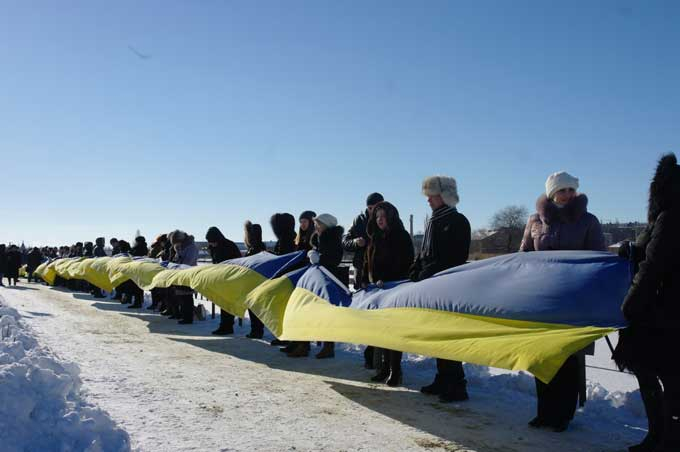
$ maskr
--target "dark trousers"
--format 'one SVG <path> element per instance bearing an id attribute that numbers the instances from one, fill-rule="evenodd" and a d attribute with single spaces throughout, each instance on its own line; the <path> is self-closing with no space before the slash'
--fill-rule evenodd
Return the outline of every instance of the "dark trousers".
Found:
<path id="1" fill-rule="evenodd" d="M 175 289 L 175 293 L 176 303 L 179 308 L 180 314 L 183 321 L 189 322 L 193 322 L 194 308 L 193 292 L 190 288 L 186 287 L 179 287 Z"/>
<path id="2" fill-rule="evenodd" d="M 262 321 L 250 310 L 248 310 L 250 319 L 251 327 L 251 333 L 261 335 L 263 335 L 264 331 L 264 325 Z"/>
<path id="3" fill-rule="evenodd" d="M 450 383 L 456 383 L 461 382 L 465 379 L 465 375 L 462 362 L 443 359 L 437 358 L 437 369 L 438 373 L 443 377 L 445 382 Z"/>
<path id="4" fill-rule="evenodd" d="M 235 316 L 220 308 L 220 327 L 233 327 Z"/>
<path id="5" fill-rule="evenodd" d="M 578 356 L 573 355 L 568 358 L 552 380 L 547 384 L 535 378 L 538 403 L 537 412 L 538 417 L 552 423 L 556 423 L 569 422 L 574 416 L 578 402 L 579 396 L 579 383 L 580 369 Z"/>

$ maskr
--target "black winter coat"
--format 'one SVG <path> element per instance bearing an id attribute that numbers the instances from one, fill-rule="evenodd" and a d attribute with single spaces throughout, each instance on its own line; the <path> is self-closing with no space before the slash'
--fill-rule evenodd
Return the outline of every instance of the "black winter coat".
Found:
<path id="1" fill-rule="evenodd" d="M 134 257 L 140 257 L 147 256 L 149 251 L 146 242 L 136 242 L 134 246 L 132 248 L 130 254 Z"/>
<path id="2" fill-rule="evenodd" d="M 248 257 L 259 253 L 263 251 L 266 251 L 266 245 L 262 242 L 258 243 L 260 244 L 255 244 L 250 247 L 247 251 L 244 257 Z"/>
<path id="3" fill-rule="evenodd" d="M 405 229 L 398 229 L 389 233 L 386 237 L 381 234 L 377 234 L 373 237 L 371 245 L 368 249 L 364 269 L 362 276 L 362 281 L 366 284 L 372 283 L 404 280 L 408 278 L 410 269 L 414 262 L 414 248 L 410 234 Z"/>
<path id="4" fill-rule="evenodd" d="M 369 240 L 367 232 L 367 227 L 369 216 L 367 210 L 357 216 L 354 220 L 352 225 L 349 229 L 342 242 L 343 248 L 347 251 L 354 252 L 352 265 L 359 271 L 362 271 L 364 267 L 365 254 Z M 358 247 L 353 241 L 357 238 L 363 238 L 367 245 L 363 247 Z"/>
<path id="5" fill-rule="evenodd" d="M 93 252 L 94 257 L 104 257 L 106 256 L 106 252 L 103 245 L 95 245 Z"/>
<path id="6" fill-rule="evenodd" d="M 336 226 L 326 229 L 322 234 L 314 234 L 311 241 L 313 248 L 320 253 L 319 265 L 323 266 L 337 277 L 338 275 L 337 269 L 342 261 L 343 254 L 342 239 L 344 229 L 340 226 Z"/>
<path id="7" fill-rule="evenodd" d="M 646 233 L 642 234 L 635 246 L 635 255 L 639 268 L 622 306 L 623 313 L 630 323 L 630 327 L 620 332 L 620 337 L 614 357 L 619 365 L 635 370 L 642 370 L 664 374 L 680 375 L 680 365 L 674 357 L 680 343 L 680 265 L 677 260 L 680 253 L 680 237 L 676 234 L 680 229 L 680 208 L 676 208 L 662 212 Z"/>
<path id="8" fill-rule="evenodd" d="M 217 264 L 225 261 L 231 259 L 238 258 L 242 257 L 240 250 L 234 242 L 225 238 L 219 241 L 215 247 L 209 247 L 209 250 L 213 264 Z"/>
<path id="9" fill-rule="evenodd" d="M 43 256 L 41 252 L 37 249 L 33 249 L 28 255 L 27 264 L 27 273 L 31 273 L 41 264 L 43 260 Z"/>
<path id="10" fill-rule="evenodd" d="M 471 240 L 471 227 L 466 217 L 453 208 L 444 206 L 433 212 L 425 235 L 421 251 L 410 271 L 409 277 L 416 282 L 428 278 L 437 273 L 450 268 L 465 264 L 468 258 Z M 428 248 L 428 243 L 432 245 Z"/>
<path id="11" fill-rule="evenodd" d="M 7 260 L 7 256 L 4 245 L 0 246 L 0 274 L 4 274 L 7 270 L 7 264 L 8 264 Z"/>
<path id="12" fill-rule="evenodd" d="M 14 278 L 19 278 L 19 269 L 21 266 L 22 257 L 20 252 L 15 250 L 16 251 L 7 251 L 7 268 L 5 272 L 5 277 Z"/>

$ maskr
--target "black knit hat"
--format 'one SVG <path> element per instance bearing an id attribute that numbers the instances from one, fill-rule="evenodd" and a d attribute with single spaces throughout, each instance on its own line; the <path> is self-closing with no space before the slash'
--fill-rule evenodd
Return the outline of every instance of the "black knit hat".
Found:
<path id="1" fill-rule="evenodd" d="M 376 192 L 371 194 L 367 197 L 366 204 L 367 206 L 371 206 L 383 201 L 385 201 L 384 200 L 383 196 L 379 193 Z"/>
<path id="2" fill-rule="evenodd" d="M 299 220 L 306 219 L 310 221 L 310 222 L 313 221 L 314 217 L 316 217 L 316 213 L 314 211 L 308 210 L 303 212 L 302 212 L 299 217 Z"/>

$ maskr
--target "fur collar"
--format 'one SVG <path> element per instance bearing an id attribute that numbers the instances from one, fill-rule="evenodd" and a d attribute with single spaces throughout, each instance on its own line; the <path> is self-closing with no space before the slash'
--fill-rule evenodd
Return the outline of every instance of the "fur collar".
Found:
<path id="1" fill-rule="evenodd" d="M 567 205 L 562 208 L 557 207 L 544 193 L 538 199 L 536 205 L 537 212 L 542 222 L 547 224 L 562 223 L 573 223 L 579 220 L 587 211 L 588 199 L 585 194 L 577 194 Z"/>

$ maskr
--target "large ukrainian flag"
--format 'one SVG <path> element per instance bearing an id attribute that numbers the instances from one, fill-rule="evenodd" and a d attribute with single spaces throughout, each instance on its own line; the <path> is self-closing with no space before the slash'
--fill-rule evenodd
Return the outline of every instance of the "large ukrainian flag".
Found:
<path id="1" fill-rule="evenodd" d="M 183 269 L 170 269 L 158 273 L 154 277 L 151 285 L 147 286 L 148 289 L 155 287 L 186 286 L 190 287 L 203 295 L 226 311 L 233 315 L 243 317 L 247 308 L 245 303 L 247 294 L 264 282 L 302 262 L 305 256 L 305 252 L 296 252 L 279 256 L 266 252 L 262 252 L 252 256 L 228 260 L 219 264 L 205 265 Z"/>
<path id="2" fill-rule="evenodd" d="M 345 308 L 347 290 L 336 279 L 315 274 L 299 277 L 280 316 L 272 324 L 280 327 L 280 338 L 290 340 L 317 340 L 351 342 L 508 369 L 529 371 L 542 381 L 549 382 L 569 356 L 626 324 L 619 308 L 630 284 L 631 272 L 629 263 L 609 253 L 574 251 L 556 251 L 513 254 L 472 263 L 442 272 L 425 281 L 392 283 L 382 288 L 372 287 L 354 294 L 350 308 Z M 272 281 L 269 293 L 252 293 L 250 303 L 254 306 L 285 297 L 282 287 L 292 287 L 279 280 L 278 286 Z"/>

